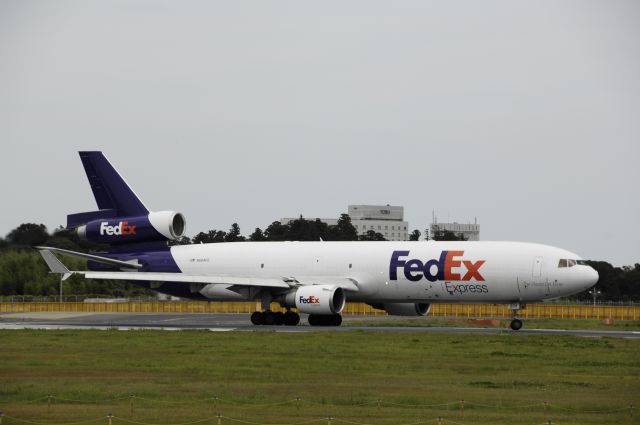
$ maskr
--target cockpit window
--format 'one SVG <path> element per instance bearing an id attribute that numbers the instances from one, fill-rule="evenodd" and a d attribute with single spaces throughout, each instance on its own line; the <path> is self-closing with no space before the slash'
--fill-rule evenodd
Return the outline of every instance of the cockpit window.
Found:
<path id="1" fill-rule="evenodd" d="M 587 264 L 585 260 L 567 259 L 560 259 L 559 262 L 558 266 L 559 268 L 563 268 L 572 267 L 578 265 L 587 265 Z"/>

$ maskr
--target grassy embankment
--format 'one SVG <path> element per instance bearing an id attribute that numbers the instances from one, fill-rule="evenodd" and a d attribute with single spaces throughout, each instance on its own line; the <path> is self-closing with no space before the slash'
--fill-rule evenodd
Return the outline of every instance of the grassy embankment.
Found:
<path id="1" fill-rule="evenodd" d="M 215 416 L 216 407 L 225 417 L 223 424 L 234 424 L 230 417 L 258 423 L 294 423 L 332 415 L 335 423 L 401 424 L 432 420 L 440 414 L 447 420 L 463 424 L 542 424 L 551 418 L 554 424 L 640 423 L 625 407 L 640 402 L 640 340 L 609 338 L 583 338 L 568 336 L 536 336 L 507 333 L 499 335 L 404 334 L 367 332 L 298 333 L 237 333 L 134 331 L 24 331 L 0 331 L 0 410 L 5 411 L 4 424 L 20 423 L 11 418 L 23 418 L 34 422 L 63 423 L 115 415 L 114 425 L 128 423 L 182 423 Z M 579 413 L 575 411 L 625 409 L 614 413 Z M 33 401 L 49 394 L 55 395 L 49 413 L 46 399 Z M 129 394 L 135 394 L 133 415 L 130 411 Z M 464 415 L 460 409 L 460 399 L 465 399 Z M 551 404 L 546 414 L 542 403 L 546 401 Z M 220 397 L 214 408 L 213 396 Z M 106 424 L 106 418 L 95 423 Z M 294 398 L 302 398 L 298 406 Z"/>

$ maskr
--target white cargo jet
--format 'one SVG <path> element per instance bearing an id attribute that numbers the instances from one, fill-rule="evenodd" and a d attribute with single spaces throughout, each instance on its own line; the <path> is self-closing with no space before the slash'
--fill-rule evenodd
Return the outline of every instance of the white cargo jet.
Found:
<path id="1" fill-rule="evenodd" d="M 297 325 L 301 318 L 297 312 L 308 314 L 309 325 L 339 326 L 342 321 L 341 313 L 347 301 L 364 302 L 391 315 L 422 316 L 427 314 L 432 303 L 506 303 L 515 314 L 510 326 L 515 331 L 523 326 L 517 315 L 521 304 L 566 296 L 586 290 L 598 281 L 598 273 L 577 255 L 562 249 L 539 244 L 512 242 L 266 242 L 243 242 L 169 246 L 168 241 L 182 237 L 186 231 L 183 214 L 168 211 L 150 212 L 100 152 L 79 152 L 97 203 L 99 210 L 68 215 L 67 226 L 89 241 L 109 245 L 109 251 L 89 254 L 49 247 L 37 247 L 52 271 L 63 274 L 63 278 L 76 273 L 91 279 L 126 280 L 162 293 L 193 299 L 224 301 L 260 300 L 263 310 L 252 313 L 251 320 L 254 325 Z M 53 253 L 87 259 L 89 271 L 69 271 Z M 273 301 L 287 309 L 286 313 L 270 312 L 269 307 Z"/>

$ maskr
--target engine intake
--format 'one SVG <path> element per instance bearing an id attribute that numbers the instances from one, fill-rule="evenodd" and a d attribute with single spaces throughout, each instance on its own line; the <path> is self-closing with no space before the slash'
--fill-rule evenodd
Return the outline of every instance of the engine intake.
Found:
<path id="1" fill-rule="evenodd" d="M 174 240 L 180 238 L 185 234 L 186 226 L 185 218 L 181 213 L 169 211 L 152 212 L 145 216 L 119 217 L 99 219 L 91 221 L 77 228 L 77 232 L 80 237 L 95 243 L 115 245 L 119 244 Z"/>
<path id="2" fill-rule="evenodd" d="M 385 303 L 383 304 L 368 304 L 373 307 L 373 308 L 386 311 L 389 315 L 396 316 L 423 316 L 427 315 L 432 305 L 428 303 Z"/>
<path id="3" fill-rule="evenodd" d="M 309 285 L 300 287 L 295 291 L 289 293 L 285 296 L 284 303 L 286 307 L 296 307 L 300 313 L 323 315 L 338 314 L 344 309 L 346 301 L 344 290 L 338 286 L 328 285 Z"/>

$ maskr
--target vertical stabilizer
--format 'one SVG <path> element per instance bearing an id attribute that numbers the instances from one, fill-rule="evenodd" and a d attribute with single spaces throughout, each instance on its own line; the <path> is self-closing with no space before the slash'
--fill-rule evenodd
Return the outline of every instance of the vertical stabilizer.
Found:
<path id="1" fill-rule="evenodd" d="M 115 210 L 119 216 L 147 215 L 149 211 L 110 163 L 101 151 L 81 151 L 79 153 L 88 179 L 99 209 L 102 210 Z"/>

